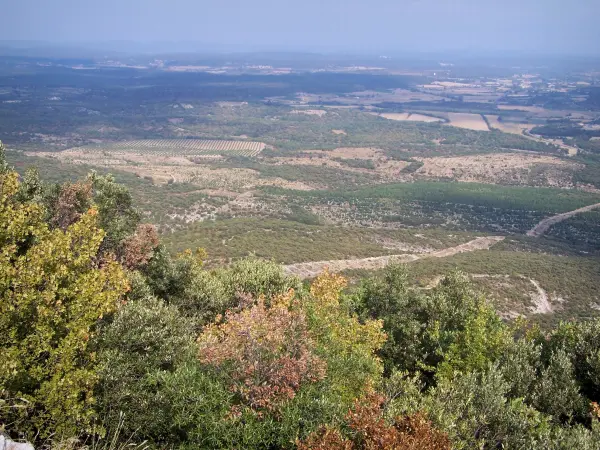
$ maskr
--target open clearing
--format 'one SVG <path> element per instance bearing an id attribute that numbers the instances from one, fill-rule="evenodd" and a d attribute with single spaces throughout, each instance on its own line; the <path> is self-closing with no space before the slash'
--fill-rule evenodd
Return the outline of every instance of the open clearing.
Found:
<path id="1" fill-rule="evenodd" d="M 96 166 L 131 173 L 138 177 L 147 179 L 156 184 L 179 183 L 190 183 L 202 189 L 223 189 L 240 192 L 251 190 L 257 187 L 266 185 L 299 190 L 310 190 L 312 187 L 298 181 L 290 181 L 277 177 L 263 177 L 255 170 L 244 168 L 214 168 L 205 164 L 216 158 L 203 155 L 181 156 L 162 156 L 151 153 L 113 152 L 90 152 L 79 149 L 73 149 L 60 152 L 25 152 L 29 156 L 57 159 L 68 164 Z"/>
<path id="2" fill-rule="evenodd" d="M 450 121 L 449 125 L 457 127 L 462 128 L 480 131 L 489 131 L 488 125 L 480 114 L 459 113 L 455 113 L 449 112 L 448 115 Z"/>
<path id="3" fill-rule="evenodd" d="M 539 155 L 528 153 L 503 153 L 449 157 L 413 158 L 424 165 L 411 173 L 405 169 L 412 162 L 389 157 L 384 150 L 373 147 L 341 147 L 331 150 L 305 150 L 292 156 L 258 157 L 252 164 L 228 167 L 227 155 L 238 155 L 243 144 L 258 144 L 250 142 L 232 141 L 236 143 L 236 149 L 229 151 L 213 151 L 193 150 L 165 151 L 158 147 L 142 148 L 120 144 L 114 147 L 82 147 L 56 152 L 28 152 L 30 156 L 53 158 L 67 163 L 100 167 L 131 173 L 159 184 L 166 183 L 191 183 L 202 189 L 225 189 L 240 192 L 262 186 L 276 186 L 302 190 L 322 189 L 325 185 L 320 178 L 302 176 L 302 165 L 313 170 L 335 170 L 337 174 L 351 177 L 355 175 L 367 177 L 374 184 L 405 181 L 448 179 L 463 182 L 476 182 L 492 184 L 573 187 L 573 174 L 582 167 L 578 163 L 547 155 Z M 297 166 L 297 173 L 291 166 Z"/>
<path id="4" fill-rule="evenodd" d="M 574 156 L 578 154 L 578 149 L 572 146 L 566 145 L 562 139 L 546 139 L 536 135 L 533 135 L 529 132 L 536 126 L 535 124 L 514 122 L 501 121 L 497 115 L 485 115 L 491 129 L 496 129 L 506 133 L 516 134 L 532 140 L 549 144 L 555 145 L 566 151 L 569 156 Z"/>
<path id="5" fill-rule="evenodd" d="M 326 268 L 333 272 L 339 272 L 347 270 L 376 270 L 381 269 L 392 263 L 409 263 L 431 257 L 438 258 L 444 258 L 467 252 L 478 250 L 487 250 L 495 244 L 504 240 L 506 236 L 487 236 L 474 239 L 466 243 L 444 249 L 417 254 L 397 254 L 366 258 L 320 261 L 300 263 L 284 266 L 286 273 L 297 276 L 303 279 L 315 277 Z M 542 235 L 550 226 L 576 214 L 600 207 L 600 203 L 598 203 L 547 218 L 539 222 L 527 235 L 536 237 Z M 533 312 L 542 314 L 552 312 L 552 307 L 545 292 L 536 281 L 530 280 L 536 290 L 535 294 L 532 298 L 534 305 Z"/>
<path id="6" fill-rule="evenodd" d="M 415 254 L 403 254 L 357 259 L 322 261 L 295 264 L 283 266 L 286 273 L 300 277 L 301 279 L 312 278 L 316 276 L 326 268 L 333 272 L 338 272 L 346 270 L 361 269 L 372 270 L 381 269 L 391 263 L 407 263 L 430 257 L 442 258 L 466 252 L 488 249 L 493 245 L 505 239 L 505 236 L 490 236 L 486 237 L 480 237 L 461 245 L 419 255 Z"/>
<path id="7" fill-rule="evenodd" d="M 438 178 L 449 178 L 463 182 L 475 182 L 499 184 L 536 185 L 566 187 L 572 185 L 572 176 L 575 171 L 580 168 L 580 165 L 551 156 L 520 153 L 495 153 L 497 154 L 447 157 L 418 158 L 424 165 L 415 173 L 415 177 Z"/>
<path id="8" fill-rule="evenodd" d="M 424 165 L 412 174 L 403 171 L 410 163 L 406 161 L 399 161 L 387 157 L 384 151 L 374 148 L 338 148 L 330 151 L 312 150 L 304 152 L 303 156 L 271 158 L 270 162 L 279 165 L 291 165 L 324 166 L 356 172 L 375 174 L 379 176 L 382 182 L 407 181 L 422 179 L 451 179 L 462 182 L 477 182 L 491 184 L 547 186 L 562 187 L 573 187 L 572 177 L 574 172 L 581 168 L 580 164 L 548 155 L 538 155 L 526 153 L 502 153 L 448 157 L 414 158 Z M 353 168 L 343 164 L 346 159 L 359 159 L 370 160 L 374 165 L 370 168 Z"/>

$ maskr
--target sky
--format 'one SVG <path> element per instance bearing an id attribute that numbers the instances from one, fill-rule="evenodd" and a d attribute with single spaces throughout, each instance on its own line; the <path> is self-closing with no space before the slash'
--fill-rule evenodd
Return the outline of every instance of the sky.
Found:
<path id="1" fill-rule="evenodd" d="M 203 49 L 252 50 L 334 51 L 378 52 L 387 51 L 412 52 L 433 52 L 454 50 L 480 52 L 532 52 L 548 54 L 600 54 L 600 0 L 263 0 L 2 0 L 0 40 L 46 41 L 83 45 L 113 41 L 131 41 L 144 43 L 171 42 L 176 50 L 178 42 L 193 42 Z"/>

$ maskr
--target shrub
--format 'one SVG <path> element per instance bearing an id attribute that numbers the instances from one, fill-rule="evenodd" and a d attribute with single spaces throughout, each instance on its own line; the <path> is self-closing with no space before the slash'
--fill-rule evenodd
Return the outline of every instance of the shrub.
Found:
<path id="1" fill-rule="evenodd" d="M 325 450 L 382 449 L 431 450 L 439 450 L 450 449 L 450 442 L 446 434 L 433 428 L 420 412 L 410 416 L 398 417 L 390 424 L 384 419 L 382 409 L 384 398 L 375 394 L 370 394 L 365 398 L 356 400 L 353 407 L 346 416 L 345 420 L 350 438 L 345 438 L 341 432 L 334 428 L 324 426 L 319 432 L 311 434 L 305 441 L 299 443 L 298 450 L 320 449 Z"/>
<path id="2" fill-rule="evenodd" d="M 278 410 L 280 403 L 293 399 L 303 383 L 318 381 L 325 376 L 325 363 L 313 353 L 314 345 L 309 335 L 305 316 L 297 303 L 293 301 L 294 291 L 289 293 L 272 299 L 269 307 L 265 306 L 265 298 L 260 297 L 255 304 L 238 312 L 232 311 L 227 313 L 224 322 L 207 326 L 199 339 L 199 357 L 202 363 L 227 371 L 231 382 L 230 389 L 239 395 L 241 408 L 247 407 L 257 412 Z"/>

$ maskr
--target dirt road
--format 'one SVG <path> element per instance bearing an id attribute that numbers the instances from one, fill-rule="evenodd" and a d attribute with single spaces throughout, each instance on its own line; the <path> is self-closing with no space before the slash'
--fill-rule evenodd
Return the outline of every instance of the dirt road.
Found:
<path id="1" fill-rule="evenodd" d="M 591 205 L 585 207 L 546 218 L 541 221 L 533 228 L 527 232 L 527 236 L 538 237 L 542 235 L 553 225 L 569 218 L 577 214 L 590 211 L 596 208 L 600 208 L 600 203 L 595 204 Z"/>
<path id="2" fill-rule="evenodd" d="M 371 270 L 383 268 L 391 263 L 407 263 L 426 258 L 433 257 L 439 258 L 476 250 L 488 249 L 494 244 L 503 240 L 505 236 L 487 236 L 478 238 L 461 245 L 423 254 L 408 254 L 390 255 L 358 259 L 335 260 L 300 263 L 284 266 L 284 270 L 288 274 L 297 276 L 303 279 L 315 277 L 327 267 L 330 271 L 335 272 L 351 269 L 364 269 Z"/>
<path id="3" fill-rule="evenodd" d="M 374 270 L 383 268 L 391 263 L 408 263 L 426 258 L 435 257 L 439 258 L 451 256 L 460 253 L 477 250 L 488 249 L 494 244 L 503 240 L 505 236 L 488 236 L 478 238 L 461 245 L 431 252 L 422 254 L 399 254 L 357 259 L 334 260 L 299 263 L 284 266 L 285 272 L 303 279 L 315 277 L 326 268 L 333 272 L 338 272 L 350 269 L 359 269 Z M 542 235 L 554 224 L 580 213 L 590 211 L 596 208 L 600 208 L 600 203 L 598 203 L 571 211 L 546 218 L 539 222 L 534 228 L 527 232 L 528 236 L 538 237 Z M 547 309 L 544 304 L 540 309 Z"/>

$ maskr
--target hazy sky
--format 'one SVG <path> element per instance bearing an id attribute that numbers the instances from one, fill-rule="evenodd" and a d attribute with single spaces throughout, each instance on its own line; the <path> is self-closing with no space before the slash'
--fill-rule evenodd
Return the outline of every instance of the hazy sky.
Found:
<path id="1" fill-rule="evenodd" d="M 42 40 L 78 42 L 92 42 L 122 40 L 141 41 L 196 41 L 208 44 L 221 44 L 242 50 L 253 49 L 332 50 L 378 51 L 383 50 L 416 51 L 473 50 L 542 51 L 546 53 L 600 53 L 600 0 L 280 0 L 2 0 L 0 40 Z"/>

